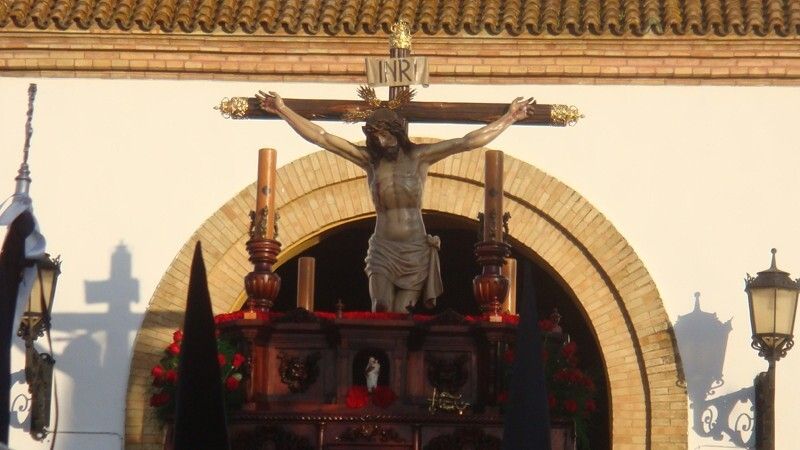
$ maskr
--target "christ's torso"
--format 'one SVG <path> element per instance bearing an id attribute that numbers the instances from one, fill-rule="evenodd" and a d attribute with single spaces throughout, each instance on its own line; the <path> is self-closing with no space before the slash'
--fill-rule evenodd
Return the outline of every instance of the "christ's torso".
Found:
<path id="1" fill-rule="evenodd" d="M 375 234 L 386 239 L 400 241 L 418 239 L 426 235 L 421 213 L 421 200 L 428 167 L 415 154 L 401 151 L 395 160 L 383 159 L 367 168 L 369 186 L 377 215 Z"/>

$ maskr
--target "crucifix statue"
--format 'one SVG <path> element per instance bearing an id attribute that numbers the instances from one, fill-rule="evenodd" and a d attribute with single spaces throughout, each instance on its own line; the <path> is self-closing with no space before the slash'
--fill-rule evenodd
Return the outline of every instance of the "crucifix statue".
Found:
<path id="1" fill-rule="evenodd" d="M 538 105 L 531 99 L 518 98 L 509 105 L 495 104 L 421 103 L 410 102 L 414 92 L 409 91 L 408 84 L 426 75 L 426 60 L 410 58 L 410 33 L 406 25 L 398 24 L 392 31 L 390 59 L 371 63 L 379 81 L 390 85 L 390 101 L 380 102 L 371 88 L 361 88 L 358 93 L 366 103 L 283 99 L 275 92 L 259 92 L 254 99 L 236 98 L 223 101 L 219 109 L 226 115 L 236 118 L 263 117 L 283 119 L 304 139 L 357 165 L 365 171 L 376 214 L 376 223 L 365 260 L 373 311 L 405 312 L 421 299 L 426 307 L 431 308 L 442 291 L 438 256 L 439 238 L 427 234 L 421 212 L 422 195 L 429 167 L 434 163 L 448 156 L 486 146 L 512 124 L 521 123 L 563 126 L 576 121 L 579 116 L 575 107 Z M 436 122 L 486 123 L 481 127 L 461 137 L 428 144 L 415 144 L 408 138 L 407 128 L 409 120 Z M 357 145 L 329 133 L 309 120 L 365 120 L 363 131 L 366 137 L 365 145 Z"/>

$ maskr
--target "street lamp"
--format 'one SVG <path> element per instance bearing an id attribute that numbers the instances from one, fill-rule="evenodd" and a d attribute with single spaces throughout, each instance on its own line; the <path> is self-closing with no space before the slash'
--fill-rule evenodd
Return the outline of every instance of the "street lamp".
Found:
<path id="1" fill-rule="evenodd" d="M 49 330 L 50 326 L 50 316 L 58 277 L 61 271 L 60 267 L 61 263 L 60 258 L 52 259 L 48 253 L 36 261 L 36 274 L 34 278 L 26 309 L 22 315 L 18 336 L 32 342 Z"/>
<path id="2" fill-rule="evenodd" d="M 774 418 L 775 376 L 775 362 L 785 356 L 794 344 L 793 331 L 800 288 L 800 280 L 792 280 L 787 273 L 776 268 L 776 249 L 772 249 L 772 260 L 770 269 L 759 272 L 755 278 L 748 274 L 745 280 L 745 290 L 748 296 L 752 334 L 752 347 L 769 362 L 768 371 L 760 373 L 755 379 L 756 395 L 756 449 L 761 450 L 773 450 L 775 433 Z"/>
<path id="3" fill-rule="evenodd" d="M 42 440 L 46 435 L 46 428 L 50 422 L 50 412 L 54 359 L 50 353 L 39 353 L 36 349 L 34 343 L 37 338 L 43 336 L 50 328 L 50 318 L 57 281 L 60 271 L 60 258 L 52 259 L 46 254 L 41 258 L 37 260 L 35 274 L 26 309 L 22 315 L 20 326 L 17 334 L 24 339 L 26 352 L 25 376 L 31 398 L 32 405 L 30 415 L 31 420 L 30 431 L 31 436 L 38 440 Z"/>
<path id="4" fill-rule="evenodd" d="M 38 338 L 47 334 L 49 344 L 50 316 L 58 277 L 60 273 L 60 258 L 53 259 L 44 252 L 44 241 L 36 229 L 34 220 L 34 229 L 39 241 L 34 247 L 38 249 L 35 253 L 38 257 L 26 255 L 27 268 L 23 271 L 21 277 L 23 282 L 19 287 L 28 286 L 29 292 L 26 308 L 22 315 L 17 335 L 25 341 L 26 354 L 25 375 L 31 397 L 31 419 L 30 434 L 37 440 L 44 439 L 50 420 L 50 409 L 54 360 L 51 354 L 37 352 L 34 343 Z M 23 159 L 15 179 L 16 184 L 13 198 L 21 207 L 23 212 L 30 209 L 29 187 L 32 182 L 28 162 L 30 143 L 33 131 L 32 126 L 33 106 L 37 88 L 36 84 L 30 84 L 28 91 L 28 108 L 23 151 Z M 31 238 L 30 234 L 26 240 Z"/>

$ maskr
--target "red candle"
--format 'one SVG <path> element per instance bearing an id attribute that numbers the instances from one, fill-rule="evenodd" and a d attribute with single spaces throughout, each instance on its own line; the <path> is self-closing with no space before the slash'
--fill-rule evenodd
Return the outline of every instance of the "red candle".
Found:
<path id="1" fill-rule="evenodd" d="M 503 152 L 494 150 L 488 150 L 485 155 L 485 194 L 484 217 L 483 240 L 499 242 L 503 240 L 503 225 L 502 221 L 503 209 Z"/>
<path id="2" fill-rule="evenodd" d="M 266 239 L 274 239 L 275 229 L 275 201 L 276 169 L 276 149 L 264 148 L 259 150 L 258 167 L 258 176 L 256 186 L 256 214 L 260 217 L 264 208 L 267 207 L 266 232 Z"/>

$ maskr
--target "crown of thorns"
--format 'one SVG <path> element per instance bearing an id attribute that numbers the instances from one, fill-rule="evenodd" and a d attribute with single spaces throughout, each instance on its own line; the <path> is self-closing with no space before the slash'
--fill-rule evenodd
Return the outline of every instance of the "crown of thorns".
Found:
<path id="1" fill-rule="evenodd" d="M 416 90 L 403 90 L 398 93 L 395 98 L 388 101 L 382 101 L 378 99 L 374 89 L 366 86 L 360 86 L 357 91 L 358 96 L 365 102 L 365 106 L 352 109 L 344 113 L 343 118 L 345 122 L 353 123 L 365 120 L 375 111 L 381 108 L 385 108 L 394 111 L 408 104 L 416 94 Z"/>

